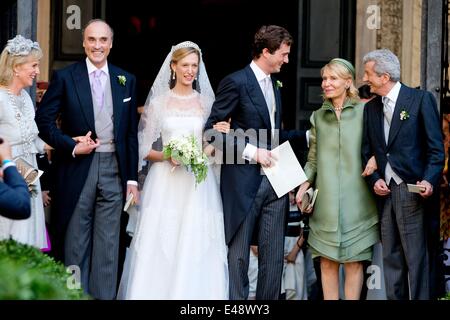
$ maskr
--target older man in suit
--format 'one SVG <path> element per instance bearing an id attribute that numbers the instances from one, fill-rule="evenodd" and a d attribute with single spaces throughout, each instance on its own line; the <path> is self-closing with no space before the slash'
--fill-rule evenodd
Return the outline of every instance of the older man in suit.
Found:
<path id="1" fill-rule="evenodd" d="M 373 154 L 378 164 L 378 170 L 366 179 L 376 194 L 382 198 L 381 231 L 385 280 L 388 299 L 429 299 L 430 290 L 429 277 L 429 261 L 426 241 L 424 200 L 431 196 L 439 181 L 444 162 L 443 143 L 438 112 L 435 99 L 430 92 L 410 88 L 400 83 L 400 64 L 398 59 L 390 50 L 383 49 L 370 52 L 364 58 L 364 80 L 378 96 L 366 104 L 364 116 L 364 130 L 362 150 L 363 166 Z M 419 193 L 408 192 L 407 184 L 417 184 L 423 190 Z"/>
<path id="2" fill-rule="evenodd" d="M 138 147 L 137 136 L 137 110 L 135 94 L 136 81 L 134 76 L 107 62 L 107 57 L 112 47 L 113 31 L 107 23 L 97 19 L 89 22 L 83 32 L 83 45 L 87 56 L 86 60 L 76 63 L 56 72 L 36 114 L 36 118 L 41 138 L 55 148 L 54 156 L 56 188 L 57 192 L 53 199 L 54 214 L 51 218 L 56 237 L 52 244 L 63 245 L 65 264 L 80 267 L 81 284 L 86 292 L 98 299 L 113 299 L 116 293 L 118 265 L 120 223 L 125 197 L 131 193 L 138 199 L 137 180 Z M 55 121 L 59 113 L 61 118 L 61 128 L 57 127 Z"/>
<path id="3" fill-rule="evenodd" d="M 280 72 L 282 65 L 288 63 L 292 37 L 285 28 L 271 25 L 261 27 L 255 35 L 253 46 L 253 61 L 243 69 L 225 77 L 221 82 L 205 130 L 212 128 L 215 123 L 228 120 L 231 116 L 231 128 L 235 132 L 225 136 L 226 146 L 224 153 L 226 160 L 221 169 L 221 192 L 223 203 L 226 241 L 229 247 L 228 255 L 230 278 L 230 299 L 247 299 L 249 291 L 248 275 L 249 253 L 252 236 L 256 234 L 259 251 L 259 266 L 256 299 L 278 299 L 280 293 L 284 248 L 284 234 L 288 204 L 287 194 L 279 199 L 267 178 L 261 174 L 261 166 L 271 166 L 274 160 L 270 150 L 277 146 L 278 139 L 282 141 L 295 138 L 301 148 L 306 148 L 306 136 L 304 131 L 281 131 L 281 105 L 280 82 L 272 78 L 270 74 Z M 218 143 L 214 143 L 219 148 L 223 147 Z"/>

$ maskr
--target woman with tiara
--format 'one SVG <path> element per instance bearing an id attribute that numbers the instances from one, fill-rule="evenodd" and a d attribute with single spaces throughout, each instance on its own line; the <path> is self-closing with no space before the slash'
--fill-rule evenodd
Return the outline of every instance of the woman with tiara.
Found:
<path id="1" fill-rule="evenodd" d="M 150 91 L 139 126 L 138 132 L 140 160 L 149 160 L 152 164 L 146 177 L 141 195 L 138 219 L 132 242 L 127 255 L 118 295 L 118 299 L 175 299 L 179 300 L 216 299 L 228 299 L 228 281 L 227 250 L 224 235 L 222 204 L 216 175 L 209 169 L 205 180 L 197 184 L 192 173 L 179 166 L 176 160 L 170 158 L 166 159 L 159 145 L 165 145 L 172 140 L 189 135 L 194 135 L 199 145 L 202 145 L 203 128 L 215 97 L 208 78 L 200 49 L 195 43 L 187 41 L 172 47 L 157 76 Z M 216 129 L 225 133 L 229 127 L 227 123 L 218 123 Z"/>
<path id="2" fill-rule="evenodd" d="M 36 153 L 43 153 L 48 146 L 38 137 L 38 129 L 34 120 L 35 111 L 33 103 L 29 95 L 25 89 L 32 86 L 35 79 L 39 72 L 39 62 L 43 54 L 38 43 L 17 35 L 16 37 L 8 41 L 0 57 L 0 137 L 7 139 L 11 145 L 13 158 L 20 158 L 37 168 Z M 31 217 L 25 220 L 16 220 L 0 217 L 0 240 L 11 238 L 22 243 L 34 246 L 45 251 L 49 251 L 49 244 L 46 234 L 44 208 L 39 180 L 35 184 L 34 194 L 31 199 Z"/>

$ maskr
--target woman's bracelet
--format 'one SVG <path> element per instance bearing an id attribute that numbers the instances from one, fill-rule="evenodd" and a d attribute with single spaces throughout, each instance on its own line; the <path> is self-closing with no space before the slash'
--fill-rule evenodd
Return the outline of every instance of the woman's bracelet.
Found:
<path id="1" fill-rule="evenodd" d="M 8 163 L 12 162 L 12 160 L 6 159 L 5 158 L 2 162 L 2 166 L 6 165 Z"/>

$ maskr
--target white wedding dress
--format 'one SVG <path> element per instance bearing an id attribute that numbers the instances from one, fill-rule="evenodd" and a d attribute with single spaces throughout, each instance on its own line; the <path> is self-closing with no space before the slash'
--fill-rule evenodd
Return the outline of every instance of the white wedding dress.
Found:
<path id="1" fill-rule="evenodd" d="M 183 167 L 178 167 L 172 170 L 172 165 L 167 161 L 153 163 L 146 178 L 140 198 L 141 203 L 135 232 L 126 260 L 118 294 L 118 299 L 169 299 L 186 300 L 209 299 L 228 299 L 228 282 L 227 249 L 225 241 L 222 205 L 218 181 L 210 166 L 206 180 L 196 186 L 194 176 Z M 202 98 L 196 92 L 189 96 L 178 96 L 171 92 L 159 98 L 152 104 L 152 116 L 159 118 L 158 125 L 153 121 L 152 135 L 156 129 L 160 131 L 163 144 L 174 138 L 194 134 L 200 143 L 205 117 Z"/>

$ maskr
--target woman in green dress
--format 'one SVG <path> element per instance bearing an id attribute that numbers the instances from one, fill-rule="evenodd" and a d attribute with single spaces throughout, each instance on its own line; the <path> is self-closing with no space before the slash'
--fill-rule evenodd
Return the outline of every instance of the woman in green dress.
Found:
<path id="1" fill-rule="evenodd" d="M 339 266 L 344 263 L 345 277 L 345 299 L 359 299 L 363 282 L 363 268 L 362 261 L 372 259 L 372 246 L 379 241 L 378 216 L 375 201 L 362 175 L 361 148 L 364 104 L 359 100 L 358 91 L 354 86 L 355 73 L 353 65 L 344 59 L 335 58 L 321 69 L 324 102 L 322 106 L 311 115 L 310 149 L 305 170 L 308 180 L 301 185 L 296 197 L 299 207 L 303 195 L 312 184 L 319 189 L 312 215 L 310 219 L 310 231 L 308 242 L 314 257 L 320 256 L 321 277 L 324 299 L 339 299 Z M 371 166 L 376 166 L 373 159 Z M 367 174 L 368 168 L 363 173 Z"/>

